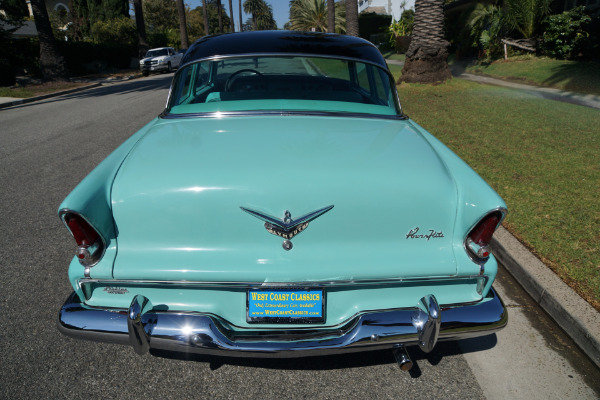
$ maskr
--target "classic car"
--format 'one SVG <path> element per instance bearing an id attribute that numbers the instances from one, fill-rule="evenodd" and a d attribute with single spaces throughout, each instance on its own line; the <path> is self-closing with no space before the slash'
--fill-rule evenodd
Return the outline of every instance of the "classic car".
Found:
<path id="1" fill-rule="evenodd" d="M 73 190 L 59 207 L 59 216 L 76 241 L 76 251 L 67 273 L 74 291 L 59 311 L 59 330 L 68 336 L 130 345 L 140 354 L 156 349 L 165 352 L 254 357 L 298 357 L 391 348 L 403 370 L 412 367 L 406 346 L 417 346 L 429 353 L 437 342 L 492 334 L 507 325 L 506 308 L 492 287 L 498 266 L 489 249 L 490 239 L 507 212 L 505 203 L 465 162 L 402 112 L 393 79 L 379 50 L 361 38 L 332 34 L 277 31 L 226 34 L 201 38 L 190 47 L 172 81 L 165 110 L 115 150 Z"/>
<path id="2" fill-rule="evenodd" d="M 161 48 L 149 49 L 144 58 L 139 61 L 140 69 L 145 77 L 151 72 L 170 72 L 174 69 L 179 67 L 184 53 L 176 52 L 172 47 L 165 47 Z"/>

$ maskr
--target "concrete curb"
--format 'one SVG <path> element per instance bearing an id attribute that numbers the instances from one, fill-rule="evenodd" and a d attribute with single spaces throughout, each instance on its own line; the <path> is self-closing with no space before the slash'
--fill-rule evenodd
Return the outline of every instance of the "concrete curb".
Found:
<path id="1" fill-rule="evenodd" d="M 503 227 L 500 227 L 494 235 L 491 245 L 495 256 L 507 269 L 528 293 L 556 322 L 575 342 L 588 356 L 594 364 L 600 367 L 600 313 L 597 311 L 559 278 Z"/>
<path id="2" fill-rule="evenodd" d="M 0 104 L 0 109 L 28 103 L 37 101 L 49 98 L 63 95 L 85 90 L 103 85 L 99 82 L 93 84 L 70 89 L 57 92 L 50 93 L 43 95 L 27 98 L 12 101 L 3 103 Z"/>

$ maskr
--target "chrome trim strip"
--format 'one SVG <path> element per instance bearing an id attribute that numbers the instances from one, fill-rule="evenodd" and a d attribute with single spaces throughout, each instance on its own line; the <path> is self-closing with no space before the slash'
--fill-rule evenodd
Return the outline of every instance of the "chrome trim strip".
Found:
<path id="1" fill-rule="evenodd" d="M 507 324 L 508 316 L 502 301 L 492 288 L 486 300 L 471 306 L 455 307 L 439 311 L 431 302 L 431 296 L 425 296 L 424 301 L 429 302 L 427 322 L 431 325 L 428 331 L 421 335 L 412 320 L 419 308 L 380 311 L 364 313 L 337 329 L 314 329 L 290 332 L 261 329 L 251 332 L 240 333 L 229 329 L 216 318 L 206 314 L 151 311 L 143 312 L 142 304 L 149 304 L 143 296 L 135 299 L 128 311 L 115 312 L 107 310 L 95 310 L 85 307 L 74 292 L 67 300 L 59 313 L 58 328 L 63 334 L 74 338 L 125 344 L 131 344 L 129 320 L 138 321 L 133 333 L 138 332 L 142 351 L 147 342 L 150 349 L 223 356 L 260 357 L 295 357 L 370 350 L 422 343 L 420 336 L 432 344 L 436 335 L 439 340 L 453 340 L 481 336 L 493 333 L 501 329 Z"/>
<path id="2" fill-rule="evenodd" d="M 310 111 L 276 110 L 257 110 L 235 111 L 212 112 L 198 113 L 175 114 L 169 113 L 165 110 L 158 117 L 162 119 L 175 119 L 198 118 L 218 118 L 231 117 L 254 116 L 321 116 L 355 118 L 382 119 L 387 120 L 406 120 L 409 118 L 404 115 L 386 115 L 362 113 L 338 112 Z"/>
<path id="3" fill-rule="evenodd" d="M 174 75 L 170 86 L 165 108 L 163 112 L 159 114 L 159 118 L 176 118 L 174 117 L 166 117 L 170 115 L 167 111 L 171 100 L 173 83 L 181 71 L 186 67 L 193 64 L 208 61 L 218 61 L 233 58 L 277 57 L 309 57 L 316 58 L 337 59 L 358 62 L 366 64 L 370 64 L 385 72 L 390 80 L 391 87 L 396 96 L 399 115 L 394 116 L 394 119 L 406 120 L 408 117 L 404 115 L 398 92 L 396 88 L 394 75 L 392 75 L 386 62 L 385 66 L 371 61 L 357 58 L 341 56 L 326 56 L 321 54 L 301 53 L 258 53 L 250 54 L 246 53 L 242 54 L 218 55 L 194 60 L 178 66 L 177 70 Z M 191 117 L 200 117 L 200 115 L 192 114 L 185 114 Z M 325 113 L 321 115 L 329 115 L 337 113 Z M 350 117 L 354 115 L 344 115 Z"/>
<path id="4" fill-rule="evenodd" d="M 81 278 L 77 280 L 78 285 L 82 290 L 85 285 L 96 284 L 114 286 L 182 286 L 190 288 L 203 287 L 226 287 L 245 288 L 268 287 L 294 287 L 319 286 L 346 286 L 369 285 L 395 285 L 403 283 L 430 282 L 459 280 L 484 280 L 485 284 L 489 280 L 489 276 L 483 275 L 466 275 L 462 276 L 415 278 L 398 278 L 376 279 L 348 280 L 324 281 L 282 282 L 257 282 L 247 281 L 243 282 L 213 281 L 172 281 L 150 280 L 107 279 L 85 278 Z"/>

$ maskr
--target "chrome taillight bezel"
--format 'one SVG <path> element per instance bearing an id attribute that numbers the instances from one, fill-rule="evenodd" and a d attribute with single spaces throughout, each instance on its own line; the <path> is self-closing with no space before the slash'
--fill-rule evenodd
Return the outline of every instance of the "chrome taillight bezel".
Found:
<path id="1" fill-rule="evenodd" d="M 87 269 L 97 265 L 104 255 L 107 246 L 104 238 L 97 228 L 86 218 L 81 214 L 75 211 L 67 209 L 59 210 L 59 217 L 69 232 L 74 237 L 73 233 L 68 225 L 67 219 L 71 215 L 80 218 L 94 230 L 98 238 L 95 243 L 83 246 L 77 245 L 76 257 L 81 265 Z"/>
<path id="2" fill-rule="evenodd" d="M 495 232 L 501 224 L 508 212 L 506 208 L 499 208 L 488 211 L 485 215 L 472 225 L 468 229 L 463 239 L 463 246 L 466 253 L 473 262 L 481 266 L 487 262 L 491 254 L 491 251 L 488 246 L 482 247 L 474 243 L 470 238 L 472 231 L 483 221 L 495 214 L 499 214 L 499 219 L 494 231 Z M 490 253 L 486 256 L 482 256 L 478 255 L 481 249 Z"/>

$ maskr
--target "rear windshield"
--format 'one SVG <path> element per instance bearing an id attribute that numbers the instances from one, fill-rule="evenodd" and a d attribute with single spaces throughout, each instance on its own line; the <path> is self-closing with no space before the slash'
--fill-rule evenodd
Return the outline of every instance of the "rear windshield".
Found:
<path id="1" fill-rule="evenodd" d="M 301 56 L 251 56 L 202 61 L 186 65 L 175 76 L 167 109 L 169 114 L 179 114 L 233 111 L 273 110 L 365 113 L 387 115 L 401 115 L 393 82 L 387 71 L 377 66 L 352 60 Z"/>

